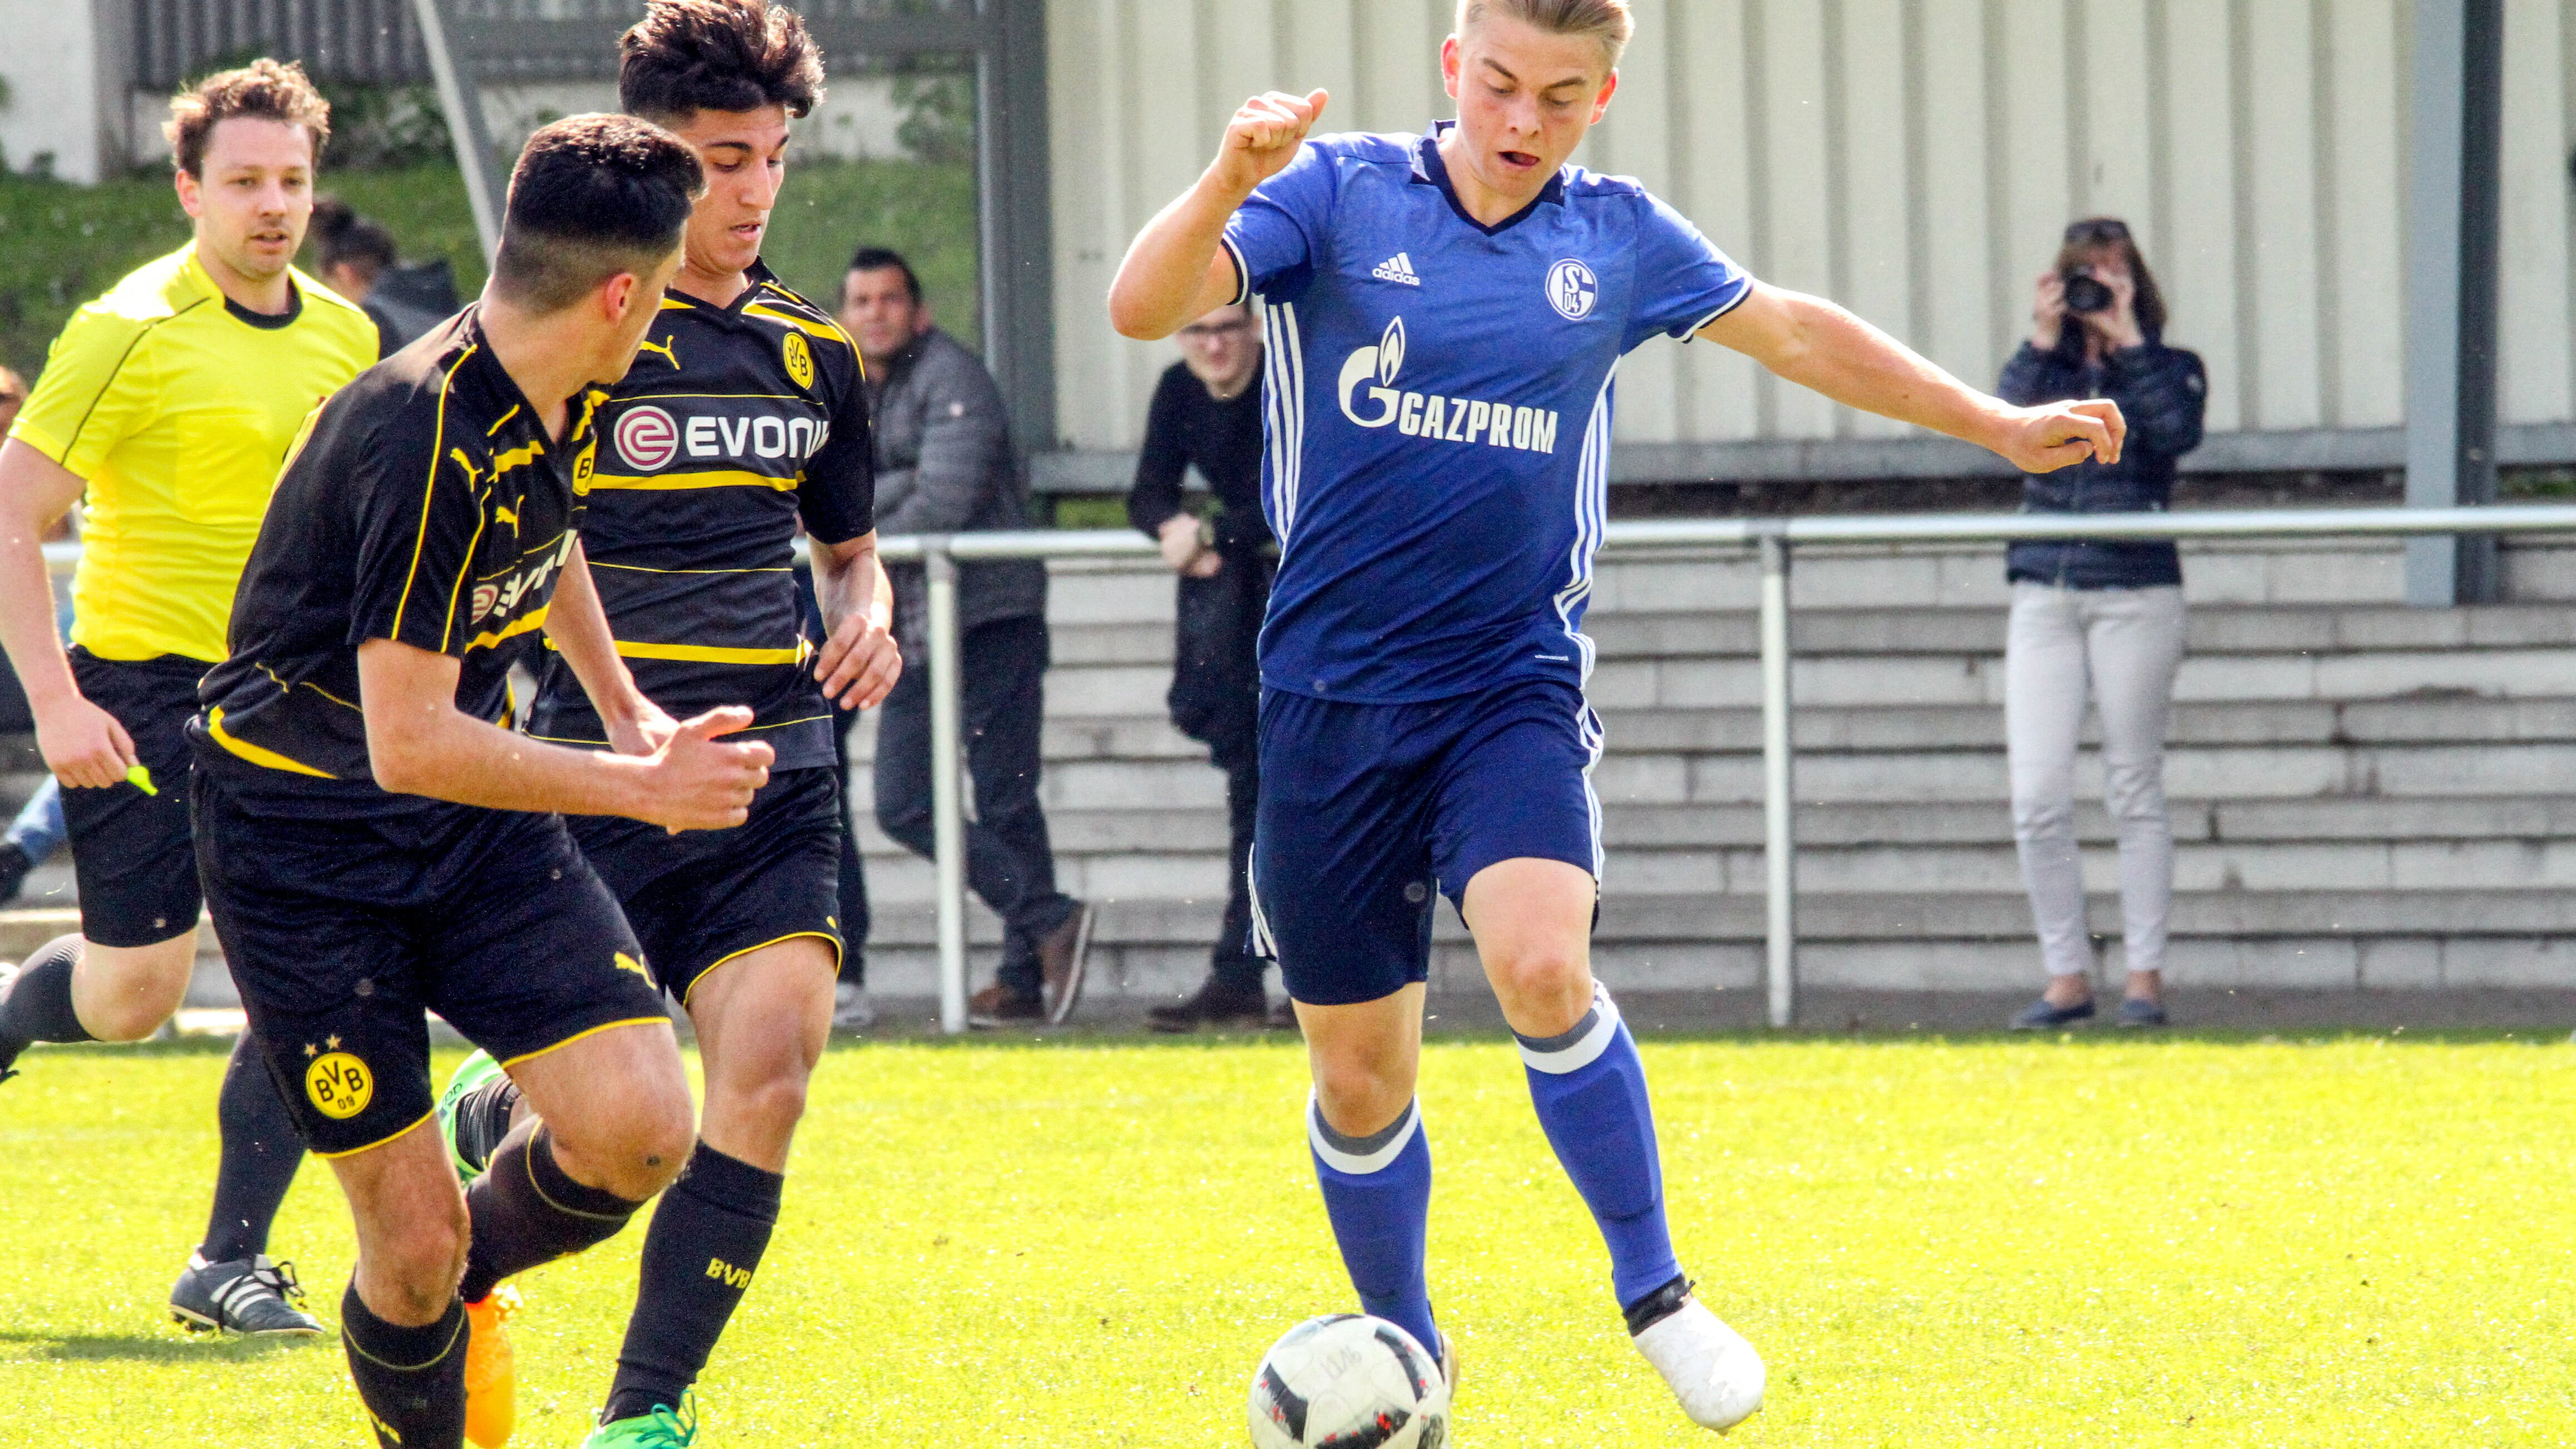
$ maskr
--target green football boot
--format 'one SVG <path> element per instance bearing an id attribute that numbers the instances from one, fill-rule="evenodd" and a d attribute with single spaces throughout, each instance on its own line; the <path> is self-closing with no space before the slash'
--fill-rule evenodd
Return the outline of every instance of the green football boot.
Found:
<path id="1" fill-rule="evenodd" d="M 659 1405 L 650 1414 L 618 1420 L 593 1428 L 578 1449 L 685 1449 L 694 1442 L 698 1426 L 693 1394 L 681 1410 Z"/>
<path id="2" fill-rule="evenodd" d="M 467 1120 L 465 1135 L 460 1138 L 460 1122 L 469 1115 L 459 1112 L 460 1105 L 477 1092 L 498 1083 L 508 1084 L 506 1072 L 489 1053 L 477 1049 L 460 1064 L 447 1084 L 436 1108 L 440 1133 L 449 1150 L 451 1161 L 461 1183 L 469 1184 L 481 1175 L 497 1140 L 488 1142 L 472 1140 L 480 1135 L 475 1123 Z"/>

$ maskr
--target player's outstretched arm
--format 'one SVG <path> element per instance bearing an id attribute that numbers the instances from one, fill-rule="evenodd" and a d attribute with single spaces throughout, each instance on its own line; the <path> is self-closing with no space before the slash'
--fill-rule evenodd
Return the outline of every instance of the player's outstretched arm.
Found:
<path id="1" fill-rule="evenodd" d="M 102 788 L 119 785 L 137 758 L 130 736 L 112 715 L 84 698 L 78 688 L 57 629 L 55 603 L 42 551 L 42 534 L 77 501 L 85 487 L 84 480 L 20 438 L 0 444 L 0 640 L 28 698 L 43 759 L 64 786 Z"/>
<path id="2" fill-rule="evenodd" d="M 1698 335 L 1753 357 L 1776 374 L 1847 405 L 1923 427 L 1988 448 L 2027 472 L 2046 473 L 2089 458 L 2116 463 L 2125 442 L 2126 426 L 2116 402 L 2096 399 L 2019 408 L 1973 389 L 1835 303 L 1757 283 L 1742 303 L 1703 329 Z"/>
<path id="3" fill-rule="evenodd" d="M 1319 89 L 1302 98 L 1274 91 L 1247 101 L 1228 124 L 1217 156 L 1196 183 L 1145 226 L 1133 243 L 1111 288 L 1109 303 L 1113 325 L 1123 336 L 1156 341 L 1235 297 L 1239 286 L 1231 259 L 1220 251 L 1226 224 L 1260 184 L 1288 166 L 1329 101 L 1328 93 Z"/>
<path id="4" fill-rule="evenodd" d="M 819 610 L 828 635 L 813 668 L 826 696 L 843 709 L 868 709 L 881 703 L 899 679 L 902 667 L 900 649 L 891 632 L 891 591 L 877 548 L 877 534 L 873 532 L 838 544 L 815 543 L 811 557 Z"/>
<path id="5" fill-rule="evenodd" d="M 737 707 L 714 710 L 679 725 L 652 755 L 638 757 L 545 744 L 465 714 L 454 705 L 460 660 L 392 640 L 375 638 L 358 646 L 358 662 L 371 772 L 383 789 L 492 809 L 626 816 L 678 830 L 727 828 L 744 823 L 753 794 L 766 782 L 773 753 L 767 744 L 726 744 L 717 737 L 751 725 L 753 712 Z"/>
<path id="6" fill-rule="evenodd" d="M 575 543 L 550 602 L 545 627 L 548 639 L 574 673 L 603 722 L 613 748 L 625 755 L 650 755 L 670 737 L 677 723 L 639 691 L 619 655 L 581 543 Z"/>

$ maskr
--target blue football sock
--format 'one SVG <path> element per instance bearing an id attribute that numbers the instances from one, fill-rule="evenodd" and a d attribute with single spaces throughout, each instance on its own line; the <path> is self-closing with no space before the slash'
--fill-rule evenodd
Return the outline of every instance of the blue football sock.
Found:
<path id="1" fill-rule="evenodd" d="M 1538 1117 L 1559 1158 L 1594 1217 L 1609 1247 L 1617 1300 L 1625 1308 L 1682 1275 L 1666 1224 L 1658 1145 L 1642 1062 L 1635 1044 L 1607 991 L 1597 986 L 1592 1010 L 1569 1033 L 1546 1039 L 1518 1038 Z"/>
<path id="2" fill-rule="evenodd" d="M 1366 1313 L 1400 1325 L 1436 1356 L 1441 1350 L 1425 1281 L 1426 1230 L 1431 1181 L 1431 1160 L 1417 1102 L 1409 1104 L 1395 1124 L 1368 1138 L 1345 1137 L 1326 1124 L 1319 1105 L 1309 1100 L 1309 1133 L 1319 1182 L 1341 1254 Z"/>

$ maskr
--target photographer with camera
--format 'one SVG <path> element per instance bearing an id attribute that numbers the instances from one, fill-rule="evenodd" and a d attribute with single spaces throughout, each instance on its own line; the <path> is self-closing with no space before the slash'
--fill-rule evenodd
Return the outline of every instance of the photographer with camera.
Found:
<path id="1" fill-rule="evenodd" d="M 2165 1025 L 2161 977 L 2175 853 L 2162 780 L 2164 741 L 2172 688 L 2184 648 L 2185 616 L 2178 551 L 2171 541 L 2093 542 L 2051 540 L 2014 543 L 2007 562 L 2013 597 L 2006 658 L 2006 734 L 2016 842 L 2048 976 L 2047 992 L 2011 1023 L 2018 1030 L 2054 1028 L 2094 1017 L 2091 944 L 2073 815 L 2075 761 L 2088 690 L 2100 714 L 2106 804 L 2117 834 L 2127 979 L 2118 1023 L 2132 1028 Z M 2023 512 L 2078 514 L 2163 511 L 2169 507 L 2178 460 L 2201 442 L 2207 383 L 2200 358 L 2161 341 L 2167 309 L 2126 224 L 2097 217 L 2069 226 L 2055 266 L 2038 280 L 2032 335 L 2005 367 L 1996 393 L 2016 406 L 2094 397 L 2115 400 L 2129 424 L 2127 448 L 2115 464 L 2086 461 L 2051 474 L 2025 476 Z"/>

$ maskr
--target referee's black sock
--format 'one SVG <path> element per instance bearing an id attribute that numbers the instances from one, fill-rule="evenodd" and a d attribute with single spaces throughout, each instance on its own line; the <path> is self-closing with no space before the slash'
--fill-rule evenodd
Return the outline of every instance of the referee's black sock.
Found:
<path id="1" fill-rule="evenodd" d="M 51 939 L 26 958 L 5 998 L 0 998 L 0 1072 L 8 1069 L 27 1046 L 35 1042 L 82 1042 L 94 1039 L 81 1025 L 73 1005 L 72 984 L 74 969 L 82 954 L 83 938 L 75 933 Z"/>
<path id="2" fill-rule="evenodd" d="M 218 1097 L 219 1155 L 217 1176 L 207 1235 L 198 1251 L 208 1264 L 238 1261 L 266 1251 L 269 1231 L 300 1166 L 305 1150 L 292 1115 L 265 1064 L 256 1034 L 246 1030 L 237 1038 Z"/>
<path id="3" fill-rule="evenodd" d="M 538 1121 L 530 1132 L 514 1132 L 492 1156 L 486 1171 L 467 1190 L 472 1236 L 460 1294 L 466 1302 L 485 1299 L 501 1281 L 517 1273 L 588 1248 L 615 1235 L 642 1204 L 572 1180 L 556 1160 L 546 1126 Z"/>
<path id="4" fill-rule="evenodd" d="M 395 1325 L 379 1318 L 362 1302 L 353 1277 L 342 1299 L 343 1338 L 348 1364 L 381 1449 L 442 1449 L 463 1444 L 466 1400 L 464 1374 L 468 1336 L 461 1302 L 451 1302 L 441 1319 L 422 1328 Z"/>
<path id="5" fill-rule="evenodd" d="M 778 1219 L 784 1178 L 699 1143 L 683 1176 L 666 1191 L 650 1225 L 641 1260 L 639 1292 L 602 1423 L 649 1414 L 657 1404 L 676 1408 L 701 1371 L 752 1280 Z"/>

